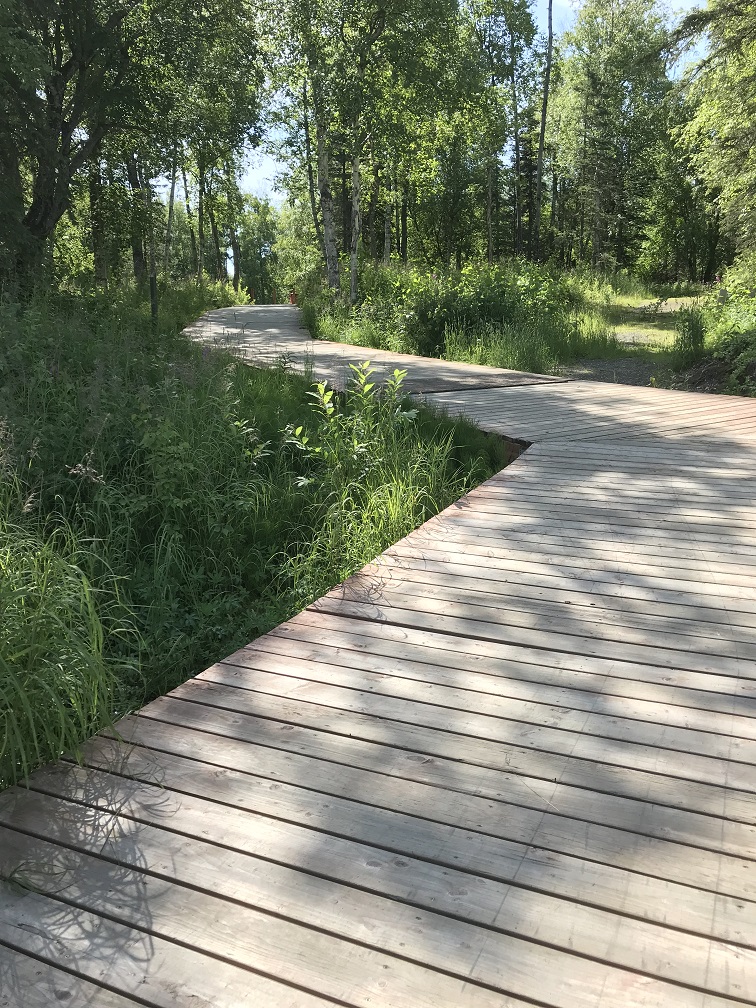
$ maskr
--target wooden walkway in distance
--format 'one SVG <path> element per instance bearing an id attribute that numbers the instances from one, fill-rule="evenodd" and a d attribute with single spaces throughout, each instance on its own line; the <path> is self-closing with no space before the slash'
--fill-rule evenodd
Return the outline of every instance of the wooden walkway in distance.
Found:
<path id="1" fill-rule="evenodd" d="M 283 361 L 291 368 L 311 375 L 314 381 L 326 381 L 335 388 L 343 388 L 352 376 L 350 365 L 369 360 L 375 369 L 374 381 L 382 382 L 397 369 L 409 372 L 403 386 L 408 393 L 429 393 L 483 388 L 563 383 L 564 379 L 548 376 L 426 358 L 312 339 L 302 323 L 300 310 L 287 306 L 262 306 L 253 309 L 228 308 L 208 313 L 186 331 L 192 338 L 205 344 L 232 351 L 252 365 L 266 366 Z"/>
<path id="2" fill-rule="evenodd" d="M 507 386 L 427 395 L 487 427 L 533 443 L 512 465 L 395 545 L 360 573 L 287 622 L 87 744 L 83 767 L 63 761 L 0 795 L 0 876 L 0 957 L 1 1008 L 67 1006 L 183 1008 L 343 1005 L 364 1008 L 718 1008 L 756 1004 L 756 401 L 577 382 L 517 385 L 509 372 Z M 422 362 L 425 389 L 432 388 L 432 363 Z"/>

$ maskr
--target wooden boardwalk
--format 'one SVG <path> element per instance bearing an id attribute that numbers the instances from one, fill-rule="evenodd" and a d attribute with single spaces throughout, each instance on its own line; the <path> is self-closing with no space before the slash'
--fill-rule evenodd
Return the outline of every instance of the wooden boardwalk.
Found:
<path id="1" fill-rule="evenodd" d="M 413 356 L 313 339 L 303 327 L 299 310 L 288 306 L 262 306 L 253 309 L 228 308 L 208 313 L 187 331 L 191 337 L 202 343 L 230 350 L 256 366 L 266 366 L 283 361 L 293 369 L 310 374 L 314 381 L 325 381 L 340 389 L 352 376 L 351 366 L 369 359 L 375 370 L 374 380 L 380 382 L 390 376 L 396 368 L 409 371 L 404 386 L 409 393 L 427 393 L 499 387 L 563 383 L 561 378 Z"/>
<path id="2" fill-rule="evenodd" d="M 62 761 L 0 798 L 0 913 L 0 1006 L 15 1008 L 157 1006 L 164 1008 L 315 1005 L 501 1008 L 722 1008 L 756 1003 L 756 401 L 585 383 L 550 383 L 505 373 L 506 387 L 433 393 L 433 363 L 421 362 L 428 399 L 531 444 L 515 463 L 384 553 L 376 562 L 297 616 L 87 744 L 84 767 Z"/>

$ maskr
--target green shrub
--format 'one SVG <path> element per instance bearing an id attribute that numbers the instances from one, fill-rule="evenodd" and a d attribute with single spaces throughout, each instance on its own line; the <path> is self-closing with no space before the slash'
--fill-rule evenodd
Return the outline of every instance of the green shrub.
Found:
<path id="1" fill-rule="evenodd" d="M 680 310 L 677 316 L 676 325 L 677 332 L 671 353 L 673 368 L 678 369 L 689 367 L 699 361 L 704 354 L 705 330 L 704 317 L 700 307 L 694 306 Z"/>
<path id="2" fill-rule="evenodd" d="M 727 270 L 723 285 L 719 285 L 690 309 L 680 313 L 681 325 L 673 350 L 677 382 L 691 388 L 751 396 L 756 395 L 756 257 L 744 254 Z"/>
<path id="3" fill-rule="evenodd" d="M 534 370 L 554 370 L 558 364 L 578 356 L 604 356 L 616 352 L 616 342 L 575 281 L 528 262 L 516 261 L 493 265 L 470 263 L 460 271 L 427 270 L 370 263 L 362 264 L 360 302 L 351 308 L 323 291 L 304 305 L 306 324 L 320 338 L 401 352 Z"/>
<path id="4" fill-rule="evenodd" d="M 84 571 L 88 553 L 70 528 L 61 527 L 44 535 L 8 520 L 9 502 L 6 497 L 0 509 L 0 755 L 0 789 L 64 751 L 75 749 L 80 741 L 109 722 L 139 684 L 138 661 L 139 642 L 131 615 L 121 602 L 118 585 L 112 577 L 101 577 L 98 587 L 93 586 Z M 130 661 L 122 656 L 129 650 L 135 655 Z"/>

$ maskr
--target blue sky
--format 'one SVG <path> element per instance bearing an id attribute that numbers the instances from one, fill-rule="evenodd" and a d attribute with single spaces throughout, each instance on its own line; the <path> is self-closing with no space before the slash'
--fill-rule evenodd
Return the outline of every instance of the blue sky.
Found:
<path id="1" fill-rule="evenodd" d="M 281 167 L 275 159 L 262 150 L 257 152 L 250 151 L 247 156 L 245 170 L 241 182 L 242 190 L 260 198 L 267 197 L 278 206 L 282 201 L 282 194 L 274 191 L 274 180 Z M 560 34 L 571 26 L 575 16 L 576 3 L 566 0 L 553 0 L 553 24 L 555 34 Z M 546 31 L 548 4 L 548 0 L 537 0 L 533 5 L 536 21 L 541 30 Z M 704 0 L 673 0 L 670 4 L 673 13 L 679 13 L 704 4 Z"/>

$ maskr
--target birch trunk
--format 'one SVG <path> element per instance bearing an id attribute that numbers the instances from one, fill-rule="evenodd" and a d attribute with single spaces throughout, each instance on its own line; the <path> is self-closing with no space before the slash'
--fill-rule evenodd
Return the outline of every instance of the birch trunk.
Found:
<path id="1" fill-rule="evenodd" d="M 350 230 L 350 304 L 354 305 L 357 301 L 358 295 L 358 254 L 361 225 L 361 184 L 360 169 L 361 165 L 359 136 L 355 135 L 355 149 L 352 161 L 352 192 Z M 356 123 L 356 134 L 359 128 L 359 123 Z"/>
<path id="2" fill-rule="evenodd" d="M 373 181 L 369 206 L 367 217 L 367 226 L 363 230 L 363 240 L 367 251 L 371 258 L 377 259 L 377 243 L 375 237 L 375 222 L 380 184 L 380 170 L 378 165 L 374 159 L 375 155 L 371 145 L 371 157 L 373 160 Z"/>
<path id="3" fill-rule="evenodd" d="M 315 179 L 312 160 L 308 106 L 307 84 L 304 80 L 302 90 L 303 112 L 303 125 L 309 197 L 315 232 L 321 251 L 325 257 L 325 245 L 323 231 L 321 227 L 316 198 Z"/>
<path id="4" fill-rule="evenodd" d="M 204 242 L 205 238 L 204 225 L 205 204 L 204 197 L 204 159 L 201 154 L 198 160 L 198 208 L 197 212 L 198 222 L 197 265 L 197 275 L 198 283 L 201 287 L 204 282 Z"/>
<path id="5" fill-rule="evenodd" d="M 493 263 L 494 259 L 493 220 L 493 207 L 494 169 L 493 158 L 489 156 L 487 166 L 486 207 L 486 227 L 487 249 L 487 258 L 489 265 Z"/>
<path id="6" fill-rule="evenodd" d="M 149 282 L 151 317 L 153 327 L 157 324 L 158 310 L 157 275 L 154 232 L 152 190 L 152 184 L 150 179 L 145 179 L 139 163 L 135 161 L 135 166 L 144 204 L 147 238 L 147 243 L 149 263 Z"/>
<path id="7" fill-rule="evenodd" d="M 542 184 L 545 136 L 553 47 L 553 29 L 552 14 L 553 0 L 548 0 L 548 33 L 547 52 L 544 79 L 538 153 L 535 207 L 534 250 L 536 259 L 540 257 L 540 222 L 542 202 Z"/>
<path id="8" fill-rule="evenodd" d="M 326 129 L 316 107 L 316 132 L 318 163 L 318 185 L 323 226 L 324 251 L 326 264 L 327 281 L 330 288 L 337 291 L 340 287 L 339 265 L 333 201 L 333 196 L 330 179 L 330 167 L 326 139 Z"/>
<path id="9" fill-rule="evenodd" d="M 181 170 L 184 194 L 185 206 L 189 228 L 192 253 L 192 271 L 197 274 L 198 266 L 198 259 L 197 240 L 193 220 L 193 214 L 190 201 L 186 171 L 183 164 Z"/>
<path id="10" fill-rule="evenodd" d="M 165 241 L 163 265 L 164 275 L 168 275 L 169 269 L 174 213 L 175 195 L 177 175 L 177 167 L 178 153 L 177 144 L 174 144 L 174 148 L 172 161 L 171 182 L 168 207 L 168 212 Z"/>
<path id="11" fill-rule="evenodd" d="M 208 194 L 207 208 L 216 260 L 216 279 L 220 282 L 225 282 L 227 279 L 227 271 L 225 265 L 225 258 L 222 254 L 220 244 L 219 234 L 216 220 L 213 208 L 213 204 L 210 191 Z"/>
<path id="12" fill-rule="evenodd" d="M 106 243 L 101 204 L 102 186 L 101 166 L 99 159 L 95 158 L 90 164 L 89 171 L 89 192 L 91 233 L 95 281 L 97 285 L 107 289 L 108 283 L 108 264 Z"/>
<path id="13" fill-rule="evenodd" d="M 128 156 L 126 161 L 127 176 L 131 193 L 131 219 L 130 224 L 133 266 L 135 279 L 139 286 L 143 286 L 147 280 L 147 269 L 145 260 L 143 240 L 140 185 L 136 161 L 134 157 Z"/>
<path id="14" fill-rule="evenodd" d="M 392 242 L 392 229 L 393 209 L 392 202 L 387 200 L 384 212 L 384 236 L 383 261 L 388 264 L 390 261 Z"/>
<path id="15" fill-rule="evenodd" d="M 229 219 L 229 231 L 232 254 L 233 272 L 232 282 L 235 291 L 239 292 L 240 280 L 240 266 L 241 256 L 237 229 L 239 205 L 239 195 L 232 171 L 231 164 L 226 162 L 225 167 L 226 191 Z"/>
<path id="16" fill-rule="evenodd" d="M 510 87 L 513 110 L 513 138 L 515 161 L 514 203 L 515 213 L 514 242 L 514 250 L 516 254 L 521 250 L 522 236 L 521 177 L 521 163 L 519 133 L 519 115 L 517 86 L 515 68 L 516 63 L 513 37 L 510 29 Z"/>

